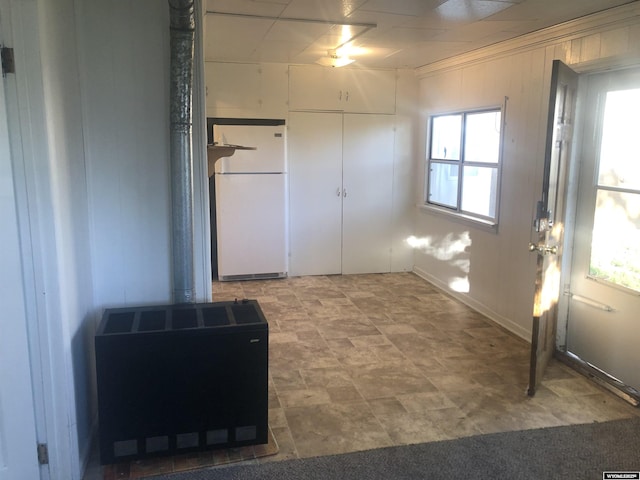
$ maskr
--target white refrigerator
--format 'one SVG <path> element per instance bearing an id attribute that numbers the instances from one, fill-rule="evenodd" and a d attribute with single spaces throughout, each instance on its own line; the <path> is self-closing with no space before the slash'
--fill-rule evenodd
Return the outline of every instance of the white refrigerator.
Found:
<path id="1" fill-rule="evenodd" d="M 286 137 L 285 124 L 275 125 L 213 125 L 213 138 L 218 146 L 232 145 L 256 148 L 253 150 L 236 150 L 232 156 L 220 158 L 215 164 L 215 196 L 218 280 L 242 280 L 286 277 L 288 270 L 288 231 Z"/>

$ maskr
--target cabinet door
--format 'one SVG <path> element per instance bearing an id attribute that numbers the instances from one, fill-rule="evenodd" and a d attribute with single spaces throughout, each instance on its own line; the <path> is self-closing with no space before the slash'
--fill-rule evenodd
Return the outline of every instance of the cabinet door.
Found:
<path id="1" fill-rule="evenodd" d="M 370 115 L 344 114 L 343 157 L 343 229 L 342 272 L 346 274 L 390 272 L 391 266 L 393 160 L 394 148 L 394 117 L 387 115 Z"/>
<path id="2" fill-rule="evenodd" d="M 396 93 L 396 73 L 391 70 L 373 70 L 351 69 L 311 66 L 290 66 L 289 93 L 290 110 L 343 111 L 353 113 L 382 113 L 391 114 L 395 113 Z"/>
<path id="3" fill-rule="evenodd" d="M 338 111 L 344 109 L 343 96 L 347 94 L 342 89 L 343 72 L 339 69 L 327 67 L 313 66 L 291 66 L 289 72 L 289 96 L 290 110 L 311 110 Z"/>
<path id="4" fill-rule="evenodd" d="M 292 276 L 307 275 L 336 274 L 341 273 L 341 242 L 342 170 L 342 115 L 334 113 L 313 113 L 291 112 L 289 118 L 288 144 L 290 207 L 290 272 Z"/>
<path id="5" fill-rule="evenodd" d="M 396 93 L 396 79 L 394 71 L 386 70 L 369 70 L 341 69 L 343 94 L 342 93 L 343 104 L 342 108 L 345 112 L 362 113 L 384 113 L 391 114 L 395 113 Z"/>
<path id="6" fill-rule="evenodd" d="M 223 116 L 227 113 L 249 111 L 253 112 L 260 109 L 260 66 L 256 64 L 231 64 L 206 62 L 205 69 L 207 92 L 206 104 L 208 116 Z"/>

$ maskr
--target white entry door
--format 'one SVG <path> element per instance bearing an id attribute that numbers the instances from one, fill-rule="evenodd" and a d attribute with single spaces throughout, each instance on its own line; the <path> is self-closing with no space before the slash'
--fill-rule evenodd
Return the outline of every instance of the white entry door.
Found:
<path id="1" fill-rule="evenodd" d="M 537 205 L 537 213 L 534 225 L 534 240 L 530 245 L 530 251 L 537 253 L 537 268 L 534 295 L 530 371 L 528 394 L 533 396 L 543 377 L 547 365 L 556 350 L 556 336 L 558 316 L 558 300 L 560 293 L 560 277 L 562 261 L 562 246 L 566 221 L 565 216 L 565 205 L 568 167 L 571 149 L 578 78 L 576 73 L 558 59 L 552 63 L 552 70 L 546 144 L 541 199 Z"/>
<path id="2" fill-rule="evenodd" d="M 604 74 L 590 77 L 585 114 L 587 118 L 581 159 L 574 246 L 569 295 L 570 299 L 567 326 L 567 351 L 619 381 L 624 386 L 640 391 L 640 250 L 640 137 L 638 127 L 638 117 L 640 110 L 640 70 Z"/>
<path id="3" fill-rule="evenodd" d="M 17 220 L 15 195 L 7 119 L 5 88 L 6 81 L 4 78 L 0 90 L 0 220 L 2 225 L 0 229 L 0 303 L 1 307 L 0 324 L 0 480 L 31 479 L 40 479 L 37 451 L 34 402 L 33 398 L 25 306 L 19 232 Z M 2 24 L 0 28 L 0 44 L 2 39 Z M 3 10 L 0 14 L 6 14 L 7 10 Z"/>

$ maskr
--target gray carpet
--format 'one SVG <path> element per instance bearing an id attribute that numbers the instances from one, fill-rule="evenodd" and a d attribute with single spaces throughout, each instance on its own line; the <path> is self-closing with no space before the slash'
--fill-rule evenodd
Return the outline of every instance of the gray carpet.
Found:
<path id="1" fill-rule="evenodd" d="M 608 422 L 484 435 L 455 440 L 388 448 L 338 455 L 275 462 L 258 465 L 239 465 L 213 468 L 153 477 L 154 480 L 316 480 L 323 479 L 349 480 L 430 479 L 452 479 L 456 478 L 544 480 L 553 479 L 602 480 L 604 471 L 640 471 L 640 418 Z"/>

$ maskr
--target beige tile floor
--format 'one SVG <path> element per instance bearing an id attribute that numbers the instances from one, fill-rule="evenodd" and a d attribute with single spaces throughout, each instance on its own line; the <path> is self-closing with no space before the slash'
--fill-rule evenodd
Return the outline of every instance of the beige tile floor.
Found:
<path id="1" fill-rule="evenodd" d="M 279 454 L 247 461 L 256 463 L 348 452 L 397 445 L 435 441 L 487 433 L 618 419 L 639 415 L 640 411 L 556 361 L 552 361 L 535 397 L 526 396 L 529 362 L 529 344 L 410 273 L 367 275 L 296 277 L 278 280 L 213 283 L 213 300 L 257 299 L 269 322 L 270 336 L 269 423 L 279 447 Z M 93 468 L 94 478 L 100 478 L 100 470 Z"/>
<path id="2" fill-rule="evenodd" d="M 534 398 L 526 396 L 529 362 L 529 344 L 410 273 L 298 277 L 279 280 L 213 283 L 214 301 L 249 298 L 258 300 L 270 324 L 270 397 L 269 422 L 280 448 L 278 455 L 256 460 L 260 462 L 333 454 L 396 445 L 443 440 L 478 434 L 619 419 L 640 414 L 636 409 L 555 360 L 550 364 L 540 388 Z"/>

